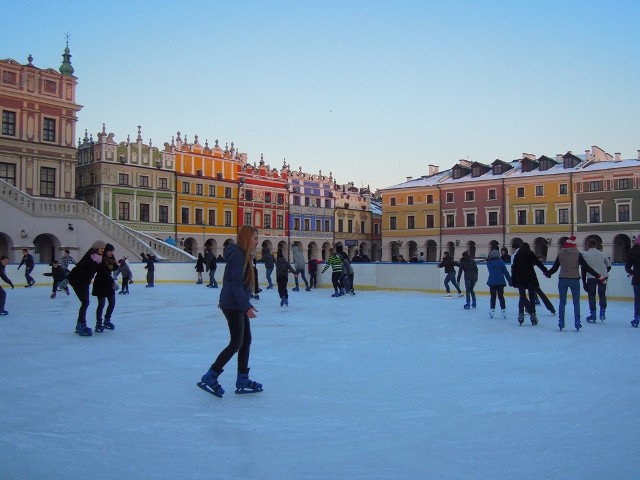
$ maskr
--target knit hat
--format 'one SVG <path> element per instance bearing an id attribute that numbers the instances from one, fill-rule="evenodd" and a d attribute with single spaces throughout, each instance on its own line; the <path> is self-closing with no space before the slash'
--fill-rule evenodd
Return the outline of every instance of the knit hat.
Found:
<path id="1" fill-rule="evenodd" d="M 115 249 L 113 245 L 109 243 L 106 243 L 104 251 L 105 253 L 109 251 L 114 251 Z"/>
<path id="2" fill-rule="evenodd" d="M 563 247 L 566 248 L 577 248 L 576 239 L 576 237 L 572 235 L 572 236 L 565 240 Z"/>
<path id="3" fill-rule="evenodd" d="M 493 250 L 489 253 L 488 258 L 488 259 L 492 259 L 499 258 L 500 256 L 500 254 L 498 250 Z"/>

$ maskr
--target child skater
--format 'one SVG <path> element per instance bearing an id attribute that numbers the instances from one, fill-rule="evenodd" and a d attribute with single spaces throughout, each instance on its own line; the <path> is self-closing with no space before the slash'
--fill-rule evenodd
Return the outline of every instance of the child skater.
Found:
<path id="1" fill-rule="evenodd" d="M 308 263 L 308 269 L 310 280 L 309 278 L 309 283 L 311 288 L 317 288 L 317 279 L 318 267 L 319 261 L 313 255 Z"/>
<path id="2" fill-rule="evenodd" d="M 288 275 L 289 272 L 293 273 L 297 279 L 298 274 L 296 269 L 294 269 L 284 257 L 281 249 L 278 249 L 275 265 L 276 273 L 276 281 L 278 289 L 278 293 L 281 299 L 280 306 L 288 306 L 288 293 L 287 289 Z"/>
<path id="3" fill-rule="evenodd" d="M 47 276 L 51 276 L 53 279 L 52 295 L 49 297 L 53 299 L 56 298 L 56 293 L 58 289 L 61 282 L 65 280 L 66 274 L 64 269 L 57 260 L 52 260 L 52 268 L 51 272 L 46 272 L 42 275 Z"/>
<path id="4" fill-rule="evenodd" d="M 122 285 L 119 294 L 129 294 L 129 284 L 132 283 L 132 273 L 130 268 L 125 259 L 123 258 L 118 261 L 119 269 L 122 275 Z"/>
<path id="5" fill-rule="evenodd" d="M 489 255 L 486 263 L 488 271 L 488 277 L 487 284 L 490 290 L 490 308 L 489 315 L 492 319 L 494 317 L 496 302 L 496 295 L 498 298 L 502 314 L 502 318 L 506 318 L 506 306 L 504 296 L 504 288 L 507 284 L 512 285 L 511 277 L 502 258 L 498 250 L 492 250 Z"/>
<path id="6" fill-rule="evenodd" d="M 478 279 L 478 268 L 475 260 L 471 257 L 467 251 L 464 251 L 459 262 L 459 269 L 457 277 L 457 282 L 460 286 L 460 282 L 463 272 L 464 276 L 466 297 L 466 303 L 463 309 L 476 308 L 476 297 L 474 289 Z"/>
<path id="7" fill-rule="evenodd" d="M 95 332 L 101 333 L 105 330 L 115 330 L 115 325 L 110 321 L 115 307 L 115 292 L 116 282 L 113 278 L 113 272 L 117 267 L 117 263 L 114 257 L 114 246 L 107 243 L 104 250 L 102 263 L 99 266 L 94 280 L 92 294 L 98 298 L 98 304 L 96 310 L 96 321 Z M 104 322 L 102 316 L 104 307 L 106 302 L 108 302 L 106 311 L 104 317 Z"/>
<path id="8" fill-rule="evenodd" d="M 12 282 L 6 275 L 5 269 L 9 262 L 9 258 L 4 255 L 0 257 L 0 278 L 14 289 L 14 286 Z M 6 297 L 6 293 L 0 285 L 0 315 L 7 315 L 9 311 L 5 310 Z"/>

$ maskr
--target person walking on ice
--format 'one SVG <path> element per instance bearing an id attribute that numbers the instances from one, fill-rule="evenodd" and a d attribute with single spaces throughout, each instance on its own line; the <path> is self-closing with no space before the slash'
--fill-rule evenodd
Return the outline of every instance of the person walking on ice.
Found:
<path id="1" fill-rule="evenodd" d="M 219 301 L 219 305 L 226 319 L 230 335 L 229 343 L 219 354 L 215 361 L 197 384 L 200 388 L 222 399 L 224 391 L 218 380 L 228 362 L 237 352 L 237 377 L 235 394 L 263 392 L 262 384 L 249 379 L 249 365 L 250 349 L 252 338 L 250 324 L 250 319 L 256 318 L 258 312 L 250 302 L 251 294 L 254 290 L 255 277 L 252 256 L 258 242 L 258 231 L 253 227 L 246 225 L 240 229 L 237 240 L 237 244 L 229 243 L 224 251 L 225 267 Z"/>
<path id="2" fill-rule="evenodd" d="M 437 268 L 444 268 L 445 274 L 444 284 L 446 293 L 442 298 L 451 298 L 451 294 L 449 284 L 450 283 L 454 286 L 458 293 L 458 297 L 463 297 L 461 290 L 456 280 L 456 272 L 455 267 L 460 267 L 459 263 L 454 261 L 453 257 L 450 255 L 448 251 L 444 251 L 442 261 L 438 264 Z"/>

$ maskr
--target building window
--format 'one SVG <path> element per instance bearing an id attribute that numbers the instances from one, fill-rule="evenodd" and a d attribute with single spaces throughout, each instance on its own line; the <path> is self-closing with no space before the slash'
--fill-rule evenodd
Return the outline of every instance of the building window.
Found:
<path id="1" fill-rule="evenodd" d="M 208 225 L 213 226 L 217 225 L 216 224 L 216 215 L 217 213 L 215 209 L 209 209 L 208 212 Z"/>
<path id="2" fill-rule="evenodd" d="M 159 189 L 167 190 L 168 188 L 168 180 L 165 178 L 159 178 Z"/>
<path id="3" fill-rule="evenodd" d="M 389 224 L 390 230 L 396 230 L 397 228 L 397 221 L 396 217 L 390 217 L 389 220 Z"/>
<path id="4" fill-rule="evenodd" d="M 2 117 L 2 134 L 9 136 L 16 136 L 15 126 L 16 128 L 16 114 L 15 112 L 3 110 Z"/>
<path id="5" fill-rule="evenodd" d="M 465 194 L 465 201 L 469 202 L 470 201 L 474 201 L 475 199 L 475 192 L 473 191 L 466 191 Z"/>
<path id="6" fill-rule="evenodd" d="M 294 195 L 293 198 L 293 205 L 298 206 L 300 205 L 300 197 L 296 195 Z"/>
<path id="7" fill-rule="evenodd" d="M 249 189 L 245 189 L 245 200 L 248 201 L 252 201 L 253 199 L 253 191 Z"/>
<path id="8" fill-rule="evenodd" d="M 375 223 L 374 226 L 374 234 L 376 235 L 380 235 L 380 225 L 377 223 Z"/>
<path id="9" fill-rule="evenodd" d="M 44 118 L 43 123 L 43 141 L 55 142 L 56 138 L 56 120 L 51 118 Z"/>
<path id="10" fill-rule="evenodd" d="M 618 205 L 617 206 L 617 221 L 620 222 L 628 222 L 631 220 L 630 213 L 630 205 L 628 204 L 620 204 Z"/>
<path id="11" fill-rule="evenodd" d="M 411 215 L 410 214 L 407 218 L 407 228 L 410 229 L 415 229 L 415 216 Z"/>
<path id="12" fill-rule="evenodd" d="M 232 226 L 231 216 L 232 212 L 228 210 L 227 209 L 224 213 L 224 225 L 225 227 L 229 227 Z"/>
<path id="13" fill-rule="evenodd" d="M 300 229 L 300 218 L 294 218 L 294 230 L 299 231 Z"/>
<path id="14" fill-rule="evenodd" d="M 408 196 L 408 205 L 413 205 L 414 203 L 414 197 L 412 196 Z"/>
<path id="15" fill-rule="evenodd" d="M 493 212 L 488 212 L 488 225 L 491 226 L 497 226 L 498 224 L 498 212 L 492 211 Z"/>
<path id="16" fill-rule="evenodd" d="M 541 225 L 545 224 L 545 210 L 541 209 L 536 209 L 534 212 L 534 220 L 536 225 Z"/>
<path id="17" fill-rule="evenodd" d="M 391 197 L 390 200 L 390 206 L 396 206 L 396 199 L 395 197 Z"/>
<path id="18" fill-rule="evenodd" d="M 569 209 L 567 208 L 560 208 L 562 209 L 558 209 L 558 223 L 561 224 L 569 224 Z"/>
<path id="19" fill-rule="evenodd" d="M 338 232 L 343 232 L 344 230 L 343 225 L 344 227 L 344 221 L 343 219 L 339 219 L 338 222 Z"/>
<path id="20" fill-rule="evenodd" d="M 197 225 L 201 225 L 204 223 L 203 220 L 203 209 L 199 208 L 196 208 L 195 211 L 195 224 Z"/>
<path id="21" fill-rule="evenodd" d="M 248 225 L 251 226 L 252 224 L 252 216 L 251 212 L 245 212 L 244 215 L 244 225 Z"/>
<path id="22" fill-rule="evenodd" d="M 277 215 L 276 220 L 276 228 L 280 230 L 284 229 L 284 216 L 282 215 Z"/>
<path id="23" fill-rule="evenodd" d="M 305 206 L 310 206 L 310 199 L 309 197 L 305 197 L 304 203 L 305 201 Z"/>
<path id="24" fill-rule="evenodd" d="M 527 211 L 525 210 L 518 210 L 517 213 L 517 225 L 527 225 Z"/>
<path id="25" fill-rule="evenodd" d="M 327 232 L 331 231 L 330 222 L 329 220 L 325 220 L 324 223 L 324 231 Z"/>
<path id="26" fill-rule="evenodd" d="M 429 228 L 435 228 L 435 219 L 434 215 L 430 214 L 429 213 L 426 217 L 426 227 Z"/>
<path id="27" fill-rule="evenodd" d="M 353 220 L 349 219 L 347 223 L 347 232 L 349 233 L 353 233 Z"/>
<path id="28" fill-rule="evenodd" d="M 284 203 L 284 194 L 280 193 L 278 193 L 277 196 L 277 204 L 279 205 L 283 205 Z"/>
<path id="29" fill-rule="evenodd" d="M 517 197 L 520 198 L 524 198 L 525 196 L 525 191 L 524 187 L 517 187 Z"/>
<path id="30" fill-rule="evenodd" d="M 15 72 L 7 71 L 3 71 L 2 74 L 2 83 L 12 85 L 17 85 L 17 75 Z"/>
<path id="31" fill-rule="evenodd" d="M 497 194 L 496 189 L 489 189 L 488 192 L 488 199 L 491 200 L 496 200 L 497 198 Z"/>
<path id="32" fill-rule="evenodd" d="M 208 188 L 209 193 L 208 193 L 210 197 L 215 197 L 216 195 L 216 186 L 214 185 L 209 185 Z"/>
<path id="33" fill-rule="evenodd" d="M 475 213 L 466 213 L 466 226 L 469 227 L 474 227 L 476 222 L 475 221 Z"/>
<path id="34" fill-rule="evenodd" d="M 317 232 L 321 231 L 321 220 L 316 219 L 315 222 L 315 231 L 317 231 Z"/>
<path id="35" fill-rule="evenodd" d="M 306 219 L 305 217 L 304 222 L 304 229 L 305 231 L 309 231 L 311 230 L 310 225 L 310 219 Z"/>
<path id="36" fill-rule="evenodd" d="M 316 198 L 315 201 L 315 205 L 317 208 L 321 208 L 322 202 L 323 201 L 319 198 Z"/>
<path id="37" fill-rule="evenodd" d="M 455 227 L 455 215 L 453 214 L 447 214 L 445 218 L 447 228 L 451 228 Z"/>
<path id="38" fill-rule="evenodd" d="M 601 221 L 600 210 L 600 206 L 589 206 L 589 223 L 600 223 Z"/>
<path id="39" fill-rule="evenodd" d="M 53 197 L 55 196 L 55 175 L 56 171 L 54 168 L 42 167 L 40 170 L 40 196 Z"/>
<path id="40" fill-rule="evenodd" d="M 158 219 L 159 223 L 169 223 L 169 211 L 168 206 L 161 205 L 160 207 L 159 205 L 158 215 Z"/>
<path id="41" fill-rule="evenodd" d="M 264 202 L 267 203 L 271 203 L 272 201 L 272 194 L 269 192 L 265 192 L 264 197 Z"/>
<path id="42" fill-rule="evenodd" d="M 121 185 L 128 185 L 129 183 L 129 175 L 124 173 L 119 173 L 118 178 L 118 184 Z"/>
<path id="43" fill-rule="evenodd" d="M 121 220 L 129 220 L 130 218 L 130 204 L 127 202 L 119 202 L 118 213 L 118 219 Z"/>
<path id="44" fill-rule="evenodd" d="M 447 192 L 446 195 L 446 203 L 453 203 L 454 201 L 454 193 L 452 192 Z"/>
<path id="45" fill-rule="evenodd" d="M 232 188 L 230 187 L 225 187 L 225 198 L 232 198 Z"/>
<path id="46" fill-rule="evenodd" d="M 602 182 L 600 181 L 593 181 L 589 182 L 589 190 L 590 192 L 601 191 L 602 189 Z"/>
<path id="47" fill-rule="evenodd" d="M 185 194 L 189 194 L 190 192 L 190 183 L 188 182 L 182 182 L 182 193 Z"/>
<path id="48" fill-rule="evenodd" d="M 202 196 L 203 194 L 203 184 L 197 184 L 195 185 L 196 189 L 195 191 L 196 195 L 198 195 Z"/>
<path id="49" fill-rule="evenodd" d="M 429 204 L 433 204 L 434 202 L 434 198 L 432 194 L 430 194 L 426 196 L 426 203 Z"/>
<path id="50" fill-rule="evenodd" d="M 361 221 L 360 224 L 360 233 L 365 233 L 365 229 L 366 225 L 365 221 Z"/>
<path id="51" fill-rule="evenodd" d="M 568 193 L 568 185 L 566 184 L 560 184 L 559 187 L 559 194 L 562 195 L 567 195 Z"/>
<path id="52" fill-rule="evenodd" d="M 329 208 L 328 209 L 332 208 L 332 204 L 330 199 L 325 199 L 325 208 Z"/>
<path id="53" fill-rule="evenodd" d="M 538 186 L 535 186 L 535 195 L 538 196 L 544 196 L 544 187 L 540 185 L 536 185 Z"/>
<path id="54" fill-rule="evenodd" d="M 139 220 L 145 222 L 149 222 L 150 220 L 150 211 L 149 209 L 150 205 L 148 204 L 142 204 L 144 203 L 140 204 L 140 215 Z"/>
<path id="55" fill-rule="evenodd" d="M 50 94 L 56 94 L 57 92 L 57 82 L 50 80 L 44 80 L 44 92 Z"/>
<path id="56" fill-rule="evenodd" d="M 273 228 L 272 227 L 271 222 L 271 214 L 265 214 L 264 217 L 264 228 L 269 229 Z"/>
<path id="57" fill-rule="evenodd" d="M 182 207 L 181 212 L 181 223 L 184 224 L 189 224 L 189 216 L 190 218 L 189 212 L 189 208 L 187 207 Z"/>
<path id="58" fill-rule="evenodd" d="M 139 186 L 142 187 L 149 187 L 149 177 L 147 176 L 140 176 L 139 179 Z"/>
<path id="59" fill-rule="evenodd" d="M 1 179 L 14 186 L 16 185 L 16 165 L 11 163 L 0 163 L 0 179 Z"/>
<path id="60" fill-rule="evenodd" d="M 623 178 L 625 179 L 620 179 L 616 180 L 617 185 L 617 189 L 621 190 L 630 188 L 630 180 L 627 178 Z"/>

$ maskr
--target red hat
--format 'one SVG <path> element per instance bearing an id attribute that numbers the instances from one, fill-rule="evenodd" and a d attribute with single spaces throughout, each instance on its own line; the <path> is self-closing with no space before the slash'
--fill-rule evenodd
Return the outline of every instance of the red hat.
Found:
<path id="1" fill-rule="evenodd" d="M 576 239 L 576 237 L 572 235 L 572 236 L 565 240 L 564 244 L 564 248 L 577 248 Z"/>

